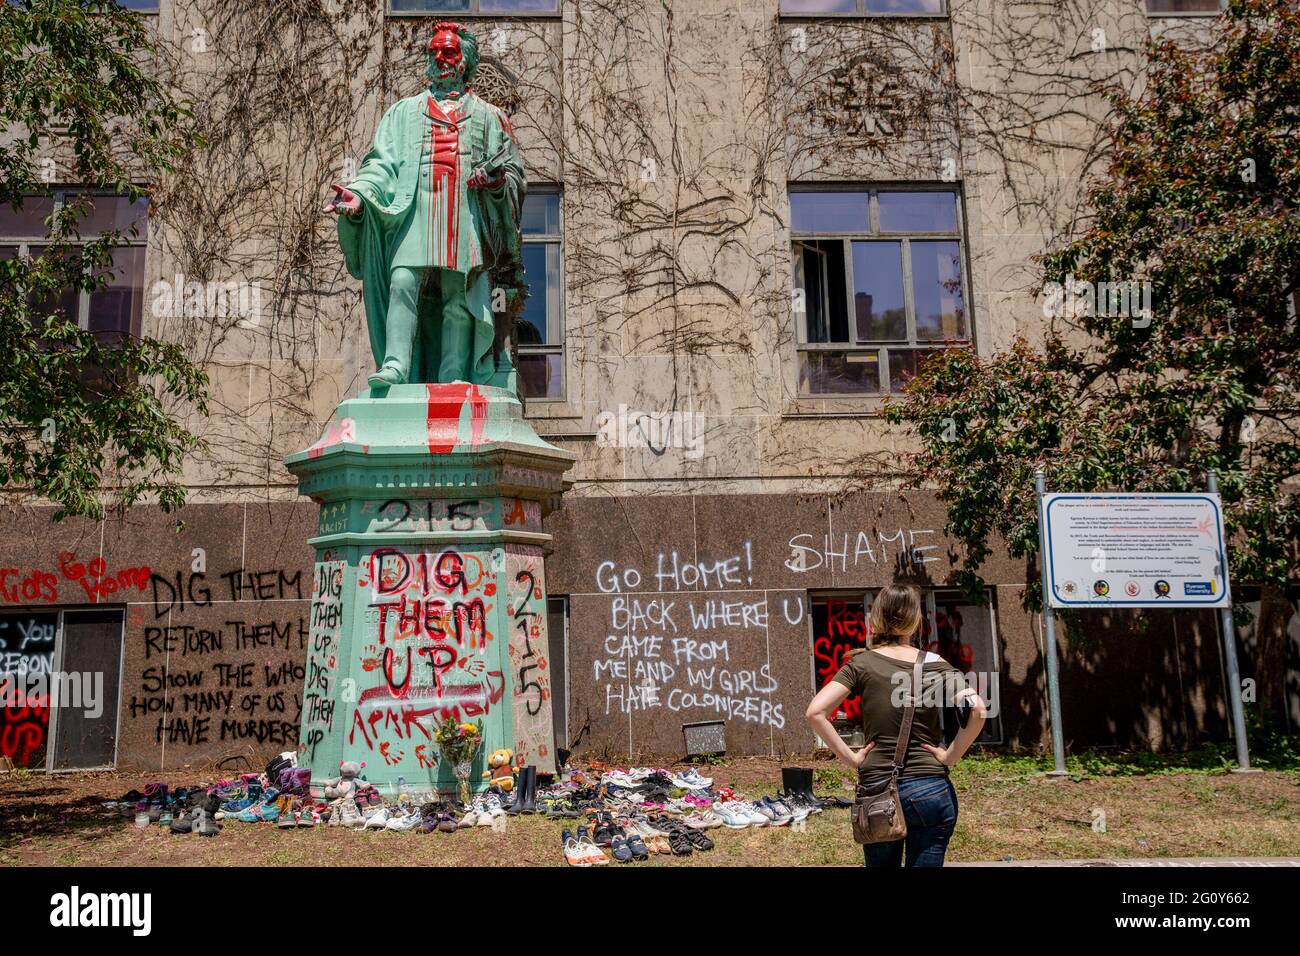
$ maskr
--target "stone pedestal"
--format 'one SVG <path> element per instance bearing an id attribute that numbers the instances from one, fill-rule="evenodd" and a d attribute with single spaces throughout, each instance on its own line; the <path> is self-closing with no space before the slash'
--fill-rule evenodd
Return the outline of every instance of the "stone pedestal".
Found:
<path id="1" fill-rule="evenodd" d="M 320 442 L 285 459 L 302 492 L 320 504 L 312 610 L 299 745 L 300 763 L 312 770 L 313 784 L 335 777 L 341 760 L 365 762 L 364 776 L 386 791 L 401 780 L 411 792 L 455 789 L 454 770 L 440 760 L 432 732 L 443 717 L 483 724 L 486 739 L 471 776 L 477 789 L 486 756 L 502 746 L 514 750 L 516 764 L 548 772 L 555 769 L 543 555 L 551 538 L 542 529 L 542 517 L 558 504 L 574 456 L 541 440 L 523 417 L 519 401 L 508 390 L 458 383 L 397 385 L 381 398 L 359 397 L 342 402 Z"/>

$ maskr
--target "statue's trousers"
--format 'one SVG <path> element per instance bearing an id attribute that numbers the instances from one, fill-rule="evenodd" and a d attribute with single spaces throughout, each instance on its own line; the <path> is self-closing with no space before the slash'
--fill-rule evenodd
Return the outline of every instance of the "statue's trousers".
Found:
<path id="1" fill-rule="evenodd" d="M 480 273 L 467 287 L 465 274 L 447 269 L 435 269 L 433 293 L 440 299 L 440 308 L 426 310 L 423 328 L 419 328 L 419 304 L 425 269 L 397 267 L 390 274 L 388 307 L 386 319 L 386 350 L 383 366 L 397 369 L 406 381 L 414 367 L 419 380 L 444 382 L 467 381 L 505 387 L 511 369 L 507 355 L 501 355 L 500 370 L 496 369 L 489 342 L 486 354 L 479 339 L 492 328 L 491 291 L 487 275 Z M 471 365 L 474 356 L 480 356 L 476 365 Z"/>

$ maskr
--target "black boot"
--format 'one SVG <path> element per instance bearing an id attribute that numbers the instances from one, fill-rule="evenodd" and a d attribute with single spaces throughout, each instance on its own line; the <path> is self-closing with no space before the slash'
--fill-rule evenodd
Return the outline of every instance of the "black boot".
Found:
<path id="1" fill-rule="evenodd" d="M 801 768 L 789 767 L 781 767 L 782 779 L 782 795 L 791 798 L 795 798 L 799 797 L 799 780 L 801 772 Z"/>
<path id="2" fill-rule="evenodd" d="M 522 813 L 531 814 L 536 812 L 537 781 L 536 772 L 536 767 L 530 765 L 523 770 L 527 778 L 525 803 L 521 811 Z"/>
<path id="3" fill-rule="evenodd" d="M 521 769 L 515 782 L 514 791 L 514 799 L 507 811 L 508 816 L 535 812 L 531 790 L 535 785 L 535 768 L 530 766 Z"/>
<path id="4" fill-rule="evenodd" d="M 507 815 L 514 816 L 521 812 L 526 793 L 527 777 L 527 768 L 521 768 L 515 777 L 510 797 L 510 801 L 506 809 Z"/>
<path id="5" fill-rule="evenodd" d="M 814 772 L 813 768 L 799 768 L 800 780 L 799 789 L 801 794 L 810 805 L 820 807 L 821 803 L 813 791 L 813 782 Z"/>

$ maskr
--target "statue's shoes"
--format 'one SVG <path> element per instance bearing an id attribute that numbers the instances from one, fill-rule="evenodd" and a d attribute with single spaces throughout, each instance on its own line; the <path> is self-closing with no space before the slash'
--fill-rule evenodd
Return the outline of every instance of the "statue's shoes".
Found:
<path id="1" fill-rule="evenodd" d="M 368 376 L 369 386 L 383 388 L 403 383 L 404 377 L 398 369 L 385 366 L 374 373 Z"/>

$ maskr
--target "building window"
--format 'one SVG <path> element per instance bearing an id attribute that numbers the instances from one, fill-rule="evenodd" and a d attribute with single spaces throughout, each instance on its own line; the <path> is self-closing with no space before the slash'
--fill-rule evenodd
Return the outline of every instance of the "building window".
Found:
<path id="1" fill-rule="evenodd" d="M 875 395 L 899 391 L 936 350 L 969 344 L 958 194 L 951 190 L 880 189 L 824 189 L 791 191 L 791 226 L 801 395 Z"/>
<path id="2" fill-rule="evenodd" d="M 391 0 L 391 13 L 421 13 L 483 15 L 559 15 L 559 0 Z"/>
<path id="3" fill-rule="evenodd" d="M 945 0 L 780 0 L 779 11 L 781 15 L 812 16 L 939 16 L 946 14 Z"/>
<path id="4" fill-rule="evenodd" d="M 106 273 L 107 283 L 93 292 L 74 289 L 66 290 L 56 303 L 44 304 L 46 308 L 55 307 L 80 327 L 97 334 L 102 342 L 110 342 L 127 335 L 139 335 L 141 330 L 148 199 L 143 197 L 133 203 L 127 196 L 95 194 L 93 205 L 81 220 L 79 232 L 83 241 L 114 230 L 122 235 L 123 243 L 112 250 L 113 267 Z M 0 205 L 0 260 L 40 255 L 47 239 L 45 220 L 74 193 L 70 190 L 57 190 L 51 195 L 27 195 L 21 211 Z"/>
<path id="5" fill-rule="evenodd" d="M 564 396 L 563 310 L 562 304 L 561 199 L 559 192 L 548 187 L 533 187 L 526 196 L 522 216 L 522 252 L 529 294 L 516 328 L 517 358 L 520 387 L 525 398 L 535 400 L 558 400 Z"/>
<path id="6" fill-rule="evenodd" d="M 159 12 L 159 0 L 117 0 L 118 5 L 125 8 L 147 13 L 155 13 Z"/>
<path id="7" fill-rule="evenodd" d="M 1149 15 L 1158 16 L 1177 16 L 1191 14 L 1219 14 L 1224 6 L 1222 0 L 1145 0 L 1146 11 Z"/>
<path id="8" fill-rule="evenodd" d="M 82 609 L 0 609 L 0 754 L 16 766 L 53 771 L 115 768 L 119 717 L 119 682 L 123 656 L 125 608 L 119 607 L 98 607 Z M 86 707 L 91 683 L 98 683 L 95 708 Z M 62 675 L 58 697 L 54 696 L 53 675 Z"/>
<path id="9" fill-rule="evenodd" d="M 982 607 L 965 603 L 958 591 L 925 589 L 922 593 L 923 613 L 920 638 L 913 642 L 944 659 L 966 677 L 966 682 L 988 703 L 990 716 L 976 741 L 987 744 L 1004 740 L 1000 716 L 1000 668 L 992 606 Z M 851 653 L 867 645 L 867 612 L 876 591 L 868 591 L 865 596 L 861 592 L 811 597 L 811 623 L 813 631 L 813 668 L 816 688 L 824 687 L 835 675 Z M 860 697 L 847 697 L 831 717 L 837 732 L 853 747 L 865 746 Z M 945 707 L 942 716 L 945 740 L 951 742 L 961 722 L 956 707 Z"/>

